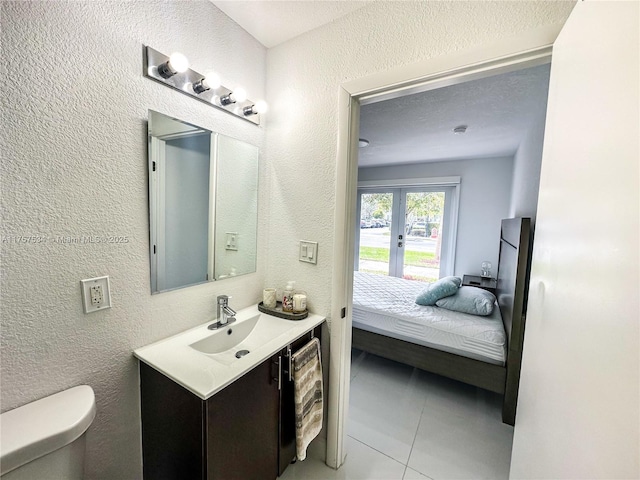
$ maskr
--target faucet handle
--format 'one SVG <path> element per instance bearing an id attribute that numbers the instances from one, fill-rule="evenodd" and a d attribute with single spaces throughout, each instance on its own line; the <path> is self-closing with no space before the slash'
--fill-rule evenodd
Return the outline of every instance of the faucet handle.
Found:
<path id="1" fill-rule="evenodd" d="M 217 303 L 220 305 L 226 305 L 228 304 L 228 300 L 232 298 L 231 296 L 224 295 L 221 295 L 217 296 Z"/>

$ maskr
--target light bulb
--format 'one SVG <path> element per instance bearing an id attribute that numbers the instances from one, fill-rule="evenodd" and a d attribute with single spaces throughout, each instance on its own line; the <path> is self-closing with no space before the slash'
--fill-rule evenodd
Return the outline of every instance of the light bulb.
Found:
<path id="1" fill-rule="evenodd" d="M 266 112 L 268 107 L 266 102 L 261 100 L 250 106 L 244 107 L 243 112 L 245 116 L 248 116 L 257 114 L 261 114 Z"/>
<path id="2" fill-rule="evenodd" d="M 186 71 L 189 67 L 189 63 L 187 58 L 182 54 L 178 52 L 175 52 L 170 55 L 169 62 L 171 68 L 174 72 L 178 73 L 182 73 Z"/>
<path id="3" fill-rule="evenodd" d="M 244 102 L 247 98 L 247 93 L 243 88 L 239 87 L 237 87 L 231 94 L 236 102 Z"/>
<path id="4" fill-rule="evenodd" d="M 214 72 L 210 72 L 205 75 L 205 77 L 202 81 L 204 87 L 208 89 L 216 89 L 220 87 L 221 85 L 221 80 L 219 75 Z"/>
<path id="5" fill-rule="evenodd" d="M 219 88 L 221 84 L 220 77 L 214 72 L 208 72 L 206 76 L 197 82 L 193 84 L 193 89 L 196 94 L 200 94 L 206 91 L 211 89 L 215 89 Z"/>
<path id="6" fill-rule="evenodd" d="M 245 90 L 241 87 L 237 87 L 237 88 L 228 94 L 221 97 L 220 100 L 221 105 L 226 106 L 233 104 L 237 102 L 244 102 L 247 98 L 247 94 Z"/>
<path id="7" fill-rule="evenodd" d="M 258 114 L 261 114 L 266 113 L 267 109 L 268 111 L 268 106 L 266 102 L 262 100 L 260 100 L 253 106 L 253 110 Z"/>
<path id="8" fill-rule="evenodd" d="M 189 63 L 187 59 L 182 53 L 175 52 L 170 56 L 168 61 L 160 65 L 158 65 L 157 69 L 159 75 L 166 79 L 170 78 L 177 73 L 181 73 L 186 71 L 189 67 Z"/>

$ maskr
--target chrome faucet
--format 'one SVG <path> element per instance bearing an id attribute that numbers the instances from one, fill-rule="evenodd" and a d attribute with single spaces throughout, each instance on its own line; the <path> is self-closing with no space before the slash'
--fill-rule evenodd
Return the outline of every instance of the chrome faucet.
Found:
<path id="1" fill-rule="evenodd" d="M 208 326 L 209 329 L 217 329 L 225 326 L 236 321 L 235 317 L 236 313 L 228 304 L 230 297 L 226 295 L 219 295 L 217 298 L 217 309 L 216 322 Z"/>

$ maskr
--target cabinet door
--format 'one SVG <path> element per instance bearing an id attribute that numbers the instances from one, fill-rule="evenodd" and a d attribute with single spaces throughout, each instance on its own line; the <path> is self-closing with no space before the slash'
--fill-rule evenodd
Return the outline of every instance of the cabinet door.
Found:
<path id="1" fill-rule="evenodd" d="M 278 434 L 279 396 L 277 370 L 273 365 L 278 359 L 277 356 L 267 360 L 221 391 L 208 400 L 206 408 L 207 441 L 206 441 L 208 480 L 274 480 L 278 474 Z"/>
<path id="2" fill-rule="evenodd" d="M 141 411 L 143 459 L 143 476 L 145 480 L 177 480 L 184 479 L 197 480 L 205 478 L 204 474 L 206 461 L 202 445 L 204 429 L 203 424 L 205 409 L 205 402 L 151 367 L 141 362 L 140 369 Z"/>

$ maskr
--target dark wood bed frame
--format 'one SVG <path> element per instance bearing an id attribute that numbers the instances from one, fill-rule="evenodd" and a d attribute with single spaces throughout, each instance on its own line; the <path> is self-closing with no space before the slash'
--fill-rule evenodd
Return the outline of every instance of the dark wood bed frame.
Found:
<path id="1" fill-rule="evenodd" d="M 359 329 L 354 327 L 352 334 L 352 346 L 358 349 L 491 391 L 504 395 L 502 414 L 502 421 L 510 425 L 515 425 L 516 408 L 520 376 L 530 265 L 531 243 L 531 231 L 530 218 L 511 218 L 502 220 L 501 231 L 497 289 L 496 295 L 500 309 L 508 341 L 507 360 L 505 366 L 495 365 L 430 348 Z"/>

